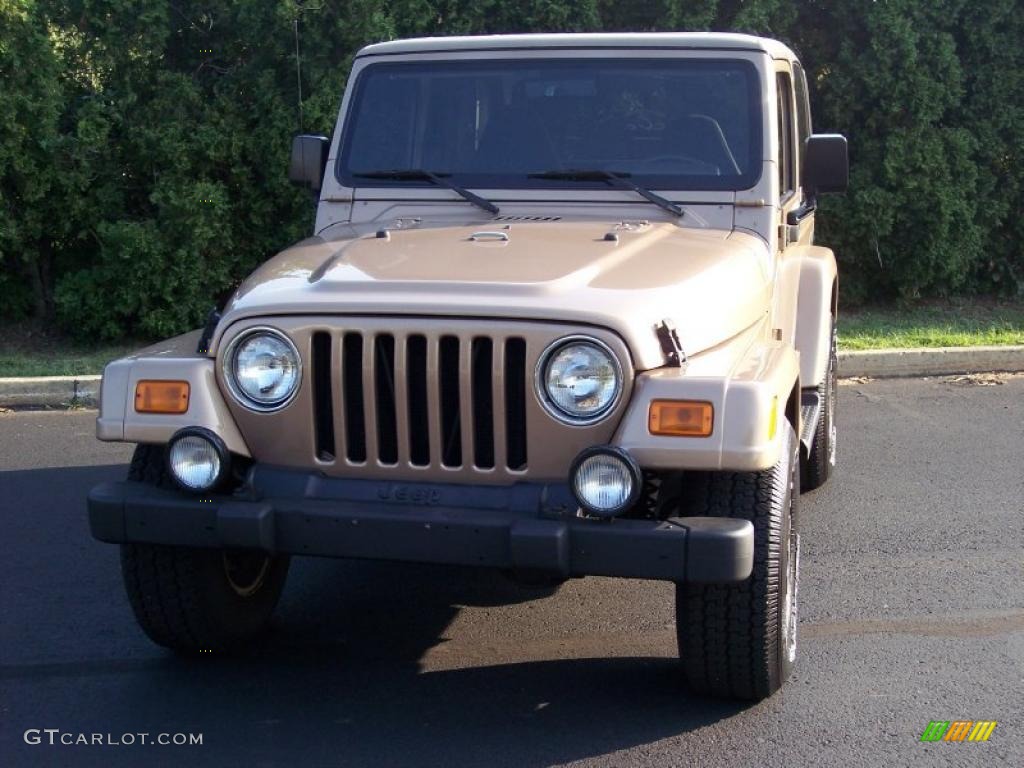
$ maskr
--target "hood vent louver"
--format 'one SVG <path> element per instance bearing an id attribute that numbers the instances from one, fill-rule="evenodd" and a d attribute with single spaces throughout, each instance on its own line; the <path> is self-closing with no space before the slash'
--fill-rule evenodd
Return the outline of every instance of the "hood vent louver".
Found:
<path id="1" fill-rule="evenodd" d="M 549 222 L 560 221 L 562 217 L 558 216 L 528 215 L 502 215 L 494 217 L 493 221 L 512 222 Z"/>

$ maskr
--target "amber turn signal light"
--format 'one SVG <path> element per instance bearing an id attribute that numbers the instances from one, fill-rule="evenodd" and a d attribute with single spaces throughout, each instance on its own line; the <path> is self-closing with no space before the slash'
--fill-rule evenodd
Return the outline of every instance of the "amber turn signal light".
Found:
<path id="1" fill-rule="evenodd" d="M 141 413 L 182 414 L 186 412 L 189 404 L 190 386 L 187 381 L 157 380 L 142 380 L 137 383 L 135 394 L 135 411 Z"/>
<path id="2" fill-rule="evenodd" d="M 654 435 L 697 437 L 711 436 L 713 424 L 713 405 L 709 402 L 699 401 L 655 400 L 650 404 L 649 417 L 649 432 Z"/>

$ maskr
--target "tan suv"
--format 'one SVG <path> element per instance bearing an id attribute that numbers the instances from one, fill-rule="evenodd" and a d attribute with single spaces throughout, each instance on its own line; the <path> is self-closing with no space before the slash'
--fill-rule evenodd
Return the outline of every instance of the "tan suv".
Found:
<path id="1" fill-rule="evenodd" d="M 795 515 L 798 493 L 824 483 L 834 464 L 836 265 L 832 251 L 812 244 L 816 197 L 847 185 L 846 141 L 838 135 L 811 135 L 806 76 L 791 50 L 772 40 L 729 34 L 626 34 L 464 37 L 396 41 L 366 47 L 356 57 L 333 137 L 296 136 L 290 176 L 320 195 L 314 235 L 271 258 L 246 280 L 204 328 L 111 363 L 104 372 L 98 438 L 138 443 L 127 482 L 99 485 L 88 497 L 93 536 L 120 544 L 126 589 L 139 624 L 156 643 L 187 653 L 225 650 L 249 638 L 267 622 L 282 590 L 290 555 L 307 555 L 493 566 L 525 579 L 562 580 L 587 574 L 675 581 L 679 651 L 687 682 L 695 691 L 753 700 L 772 694 L 789 676 L 796 654 L 799 545 Z"/>

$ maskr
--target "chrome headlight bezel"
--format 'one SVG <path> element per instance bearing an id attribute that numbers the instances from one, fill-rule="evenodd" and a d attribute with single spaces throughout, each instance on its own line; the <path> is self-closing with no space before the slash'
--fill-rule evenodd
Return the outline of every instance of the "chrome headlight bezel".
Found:
<path id="1" fill-rule="evenodd" d="M 592 336 L 579 334 L 559 338 L 547 346 L 538 359 L 534 379 L 534 387 L 536 396 L 547 413 L 558 421 L 571 426 L 588 426 L 600 422 L 614 412 L 620 401 L 625 387 L 624 376 L 621 363 L 618 357 L 608 344 Z M 614 371 L 615 383 L 615 390 L 610 400 L 599 410 L 587 416 L 577 416 L 566 411 L 556 404 L 550 395 L 547 385 L 549 363 L 557 353 L 566 347 L 575 344 L 590 345 L 606 356 L 610 362 Z"/>
<path id="2" fill-rule="evenodd" d="M 254 326 L 240 333 L 231 341 L 225 351 L 221 361 L 221 367 L 223 378 L 236 402 L 250 410 L 263 413 L 281 410 L 292 402 L 301 388 L 303 373 L 302 359 L 294 342 L 284 333 L 278 329 L 268 326 Z M 294 358 L 296 369 L 295 384 L 286 396 L 272 402 L 261 402 L 250 397 L 239 385 L 235 375 L 235 364 L 236 356 L 241 344 L 259 335 L 270 336 L 285 344 Z"/>

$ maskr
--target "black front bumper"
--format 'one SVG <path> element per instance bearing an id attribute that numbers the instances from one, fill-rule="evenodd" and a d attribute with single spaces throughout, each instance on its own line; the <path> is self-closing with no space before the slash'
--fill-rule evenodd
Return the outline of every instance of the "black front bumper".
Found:
<path id="1" fill-rule="evenodd" d="M 539 571 L 561 576 L 599 575 L 692 582 L 738 582 L 750 576 L 753 560 L 753 526 L 746 520 L 704 517 L 681 517 L 658 521 L 625 519 L 597 520 L 579 517 L 567 486 L 520 483 L 511 487 L 471 486 L 336 479 L 303 472 L 258 466 L 251 471 L 245 490 L 230 496 L 196 497 L 135 482 L 106 483 L 93 489 L 87 499 L 92 536 L 111 543 L 148 543 L 196 547 L 260 549 L 272 553 L 488 566 Z"/>

